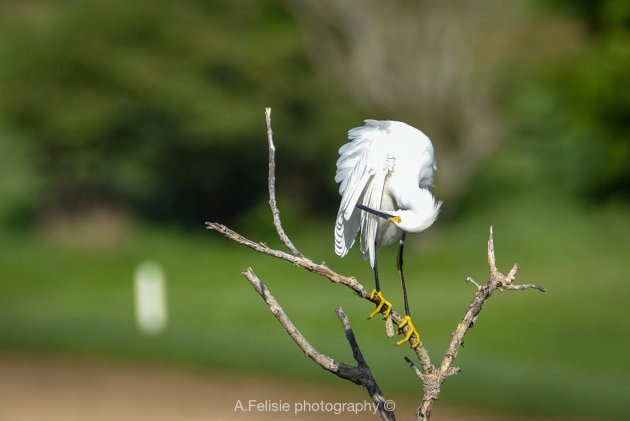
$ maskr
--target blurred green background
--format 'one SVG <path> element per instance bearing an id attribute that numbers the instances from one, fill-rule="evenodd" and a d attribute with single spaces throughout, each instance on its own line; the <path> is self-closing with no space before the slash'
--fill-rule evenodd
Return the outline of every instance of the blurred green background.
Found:
<path id="1" fill-rule="evenodd" d="M 272 107 L 276 147 L 278 200 L 287 232 L 305 254 L 371 286 L 371 270 L 355 250 L 344 261 L 334 256 L 332 232 L 339 197 L 333 178 L 338 148 L 346 141 L 346 131 L 367 118 L 402 120 L 422 129 L 434 140 L 439 166 L 435 194 L 445 202 L 441 218 L 428 232 L 411 237 L 406 259 L 413 317 L 434 360 L 438 358 L 473 295 L 467 276 L 483 281 L 487 277 L 486 244 L 489 226 L 494 226 L 499 269 L 521 264 L 520 280 L 544 285 L 549 292 L 507 292 L 491 298 L 458 358 L 462 373 L 445 382 L 438 405 L 456 405 L 532 416 L 595 419 L 630 419 L 630 370 L 629 277 L 625 265 L 630 255 L 630 5 L 626 0 L 412 1 L 182 1 L 8 0 L 0 3 L 0 347 L 6 351 L 95 356 L 205 367 L 289 377 L 323 387 L 338 387 L 339 381 L 304 358 L 239 272 L 251 265 L 297 325 L 319 350 L 349 363 L 352 359 L 333 309 L 341 305 L 349 315 L 359 341 L 385 394 L 418 397 L 419 384 L 401 358 L 411 352 L 393 347 L 379 322 L 364 320 L 372 307 L 341 288 L 282 262 L 261 256 L 204 230 L 204 220 L 225 223 L 257 241 L 279 246 L 266 203 L 267 157 L 264 106 Z M 147 258 L 162 264 L 168 283 L 168 327 L 158 335 L 142 335 L 134 321 L 133 272 Z M 380 258 L 385 291 L 400 306 L 393 250 L 384 250 Z"/>

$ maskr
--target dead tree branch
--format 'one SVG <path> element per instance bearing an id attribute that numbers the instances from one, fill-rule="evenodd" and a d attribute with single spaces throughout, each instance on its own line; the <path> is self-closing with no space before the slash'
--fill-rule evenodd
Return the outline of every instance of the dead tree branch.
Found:
<path id="1" fill-rule="evenodd" d="M 452 365 L 463 342 L 464 337 L 470 328 L 474 326 L 485 302 L 489 299 L 493 292 L 498 289 L 514 290 L 535 289 L 545 293 L 545 288 L 531 284 L 517 285 L 513 284 L 518 271 L 518 265 L 515 264 L 507 275 L 504 274 L 497 269 L 494 248 L 493 230 L 491 226 L 488 243 L 488 260 L 490 271 L 490 278 L 486 284 L 482 286 L 469 277 L 467 281 L 474 284 L 477 288 L 477 292 L 465 314 L 451 335 L 451 340 L 439 367 L 432 367 L 431 370 L 419 374 L 417 369 L 413 369 L 423 382 L 424 390 L 424 396 L 417 413 L 417 419 L 424 420 L 429 419 L 433 406 L 439 395 L 441 385 L 446 378 L 459 372 L 459 368 Z"/>
<path id="2" fill-rule="evenodd" d="M 488 244 L 488 258 L 490 277 L 485 285 L 481 285 L 469 277 L 466 281 L 475 285 L 477 291 L 463 317 L 451 335 L 451 340 L 439 365 L 433 364 L 426 349 L 421 342 L 414 350 L 420 363 L 421 369 L 406 356 L 405 360 L 423 384 L 423 397 L 416 413 L 416 420 L 426 420 L 430 418 L 433 406 L 439 396 L 442 383 L 449 377 L 459 372 L 459 367 L 452 366 L 466 334 L 475 324 L 483 306 L 495 290 L 515 290 L 536 289 L 545 293 L 545 288 L 532 284 L 514 284 L 519 268 L 516 263 L 508 273 L 504 274 L 497 269 L 494 248 L 493 230 L 491 226 Z M 249 267 L 243 274 L 267 304 L 269 309 L 290 336 L 309 358 L 326 370 L 342 378 L 365 387 L 378 408 L 383 420 L 395 420 L 393 409 L 386 405 L 386 401 L 357 343 L 348 319 L 341 307 L 336 310 L 343 327 L 357 365 L 353 366 L 337 361 L 315 349 L 294 325 L 262 281 L 256 275 Z M 324 263 L 317 263 L 301 254 L 286 234 L 282 226 L 275 196 L 275 150 L 271 126 L 271 108 L 266 108 L 266 116 L 269 151 L 269 202 L 276 231 L 290 253 L 268 247 L 265 243 L 256 243 L 223 225 L 213 222 L 206 222 L 207 228 L 216 231 L 227 238 L 257 251 L 288 262 L 324 277 L 335 283 L 348 287 L 358 296 L 375 304 L 379 304 L 380 300 L 377 295 L 370 299 L 370 293 L 356 278 L 343 275 L 331 269 Z M 393 310 L 390 315 L 392 321 L 400 325 L 404 318 Z M 415 345 L 417 338 L 412 336 L 411 345 Z M 405 334 L 409 327 L 404 327 Z"/>
<path id="3" fill-rule="evenodd" d="M 272 213 L 274 225 L 281 241 L 284 243 L 294 256 L 298 257 L 302 257 L 302 255 L 297 249 L 286 234 L 281 224 L 280 213 L 277 205 L 275 191 L 275 146 L 273 140 L 273 133 L 271 123 L 271 108 L 267 107 L 265 111 L 267 130 L 269 153 L 268 185 L 269 197 L 269 203 Z"/>
<path id="4" fill-rule="evenodd" d="M 244 237 L 240 234 L 223 225 L 212 222 L 207 222 L 206 226 L 230 239 L 262 253 L 287 261 L 295 265 L 327 278 L 334 283 L 341 284 L 346 286 L 353 290 L 355 294 L 377 305 L 381 302 L 377 295 L 370 299 L 370 292 L 359 282 L 353 277 L 349 277 L 338 273 L 331 269 L 324 263 L 319 264 L 304 256 L 299 257 L 280 250 L 273 249 L 262 243 L 257 243 Z M 429 371 L 432 366 L 428 353 L 421 342 L 418 347 L 414 350 L 421 363 L 424 370 Z M 402 323 L 404 317 L 395 311 L 390 312 L 391 319 L 398 324 Z M 412 336 L 411 340 L 415 345 L 416 337 Z M 404 333 L 407 333 L 408 327 L 404 327 Z M 385 308 L 381 311 L 384 312 Z"/>
<path id="5" fill-rule="evenodd" d="M 267 304 L 270 310 L 286 331 L 307 356 L 324 369 L 344 379 L 365 387 L 376 405 L 383 420 L 395 420 L 395 415 L 388 405 L 371 371 L 364 358 L 348 319 L 340 306 L 336 311 L 358 366 L 352 366 L 336 360 L 316 350 L 295 326 L 263 282 L 257 277 L 252 268 L 248 268 L 243 274 Z"/>
<path id="6" fill-rule="evenodd" d="M 394 420 L 395 416 L 392 407 L 388 406 L 386 401 L 367 363 L 357 342 L 349 320 L 340 306 L 336 311 L 346 334 L 346 338 L 353 352 L 353 356 L 358 365 L 357 370 L 363 373 L 361 383 L 367 390 L 373 400 L 377 405 L 382 418 Z"/>

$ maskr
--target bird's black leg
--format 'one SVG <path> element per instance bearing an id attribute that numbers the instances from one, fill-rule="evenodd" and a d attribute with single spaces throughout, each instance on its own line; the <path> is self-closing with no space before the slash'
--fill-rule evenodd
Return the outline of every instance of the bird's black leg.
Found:
<path id="1" fill-rule="evenodd" d="M 406 316 L 410 316 L 410 312 L 405 281 L 403 269 L 403 255 L 405 236 L 406 232 L 403 232 L 400 241 L 397 258 L 397 268 L 398 270 L 402 288 L 404 302 L 405 312 Z"/>
<path id="2" fill-rule="evenodd" d="M 381 312 L 381 310 L 385 305 L 386 309 L 384 315 L 386 317 L 388 317 L 392 309 L 391 303 L 385 299 L 381 291 L 378 272 L 377 257 L 375 253 L 374 263 L 374 267 L 375 289 L 370 293 L 370 298 L 372 301 L 376 295 L 379 299 L 376 309 L 369 315 L 369 319 L 373 317 L 377 314 Z M 376 250 L 376 243 L 375 248 Z"/>
<path id="3" fill-rule="evenodd" d="M 380 286 L 378 270 L 377 257 L 376 253 L 375 252 L 374 263 L 374 267 L 373 267 L 375 283 L 375 289 L 378 293 L 379 292 L 381 291 Z M 375 246 L 375 251 L 376 249 L 376 244 Z"/>
<path id="4" fill-rule="evenodd" d="M 397 267 L 399 274 L 403 295 L 405 310 L 405 317 L 399 326 L 400 333 L 404 332 L 403 328 L 408 325 L 408 328 L 404 338 L 396 343 L 400 345 L 405 342 L 410 341 L 412 335 L 415 335 L 415 342 L 411 343 L 413 348 L 416 348 L 420 343 L 420 336 L 418 332 L 411 321 L 410 312 L 403 269 L 403 254 L 404 248 L 405 232 L 403 232 L 400 242 L 397 258 Z"/>

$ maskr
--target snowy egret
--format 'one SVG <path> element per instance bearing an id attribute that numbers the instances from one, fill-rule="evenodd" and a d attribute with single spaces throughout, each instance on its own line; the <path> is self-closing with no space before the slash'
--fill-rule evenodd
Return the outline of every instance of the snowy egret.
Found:
<path id="1" fill-rule="evenodd" d="M 360 247 L 364 258 L 369 260 L 374 272 L 375 288 L 371 294 L 371 299 L 378 295 L 380 302 L 369 318 L 379 313 L 385 305 L 385 317 L 389 316 L 393 305 L 383 297 L 380 287 L 377 262 L 377 248 L 399 242 L 397 266 L 402 288 L 405 308 L 405 317 L 399 327 L 400 332 L 406 324 L 409 328 L 406 336 L 396 344 L 400 345 L 416 335 L 415 349 L 420 343 L 420 336 L 411 320 L 403 270 L 403 251 L 405 234 L 424 231 L 434 223 L 439 213 L 441 202 L 436 201 L 429 189 L 432 185 L 434 173 L 437 168 L 433 146 L 429 138 L 421 131 L 402 122 L 392 121 L 364 120 L 366 125 L 351 129 L 348 133 L 349 142 L 340 147 L 335 181 L 340 184 L 339 191 L 342 198 L 335 226 L 335 250 L 337 255 L 344 257 L 354 244 L 356 235 L 360 232 Z"/>

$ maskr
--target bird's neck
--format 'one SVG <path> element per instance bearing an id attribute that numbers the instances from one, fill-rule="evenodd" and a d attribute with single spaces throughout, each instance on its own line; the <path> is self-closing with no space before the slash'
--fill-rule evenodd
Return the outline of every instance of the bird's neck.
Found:
<path id="1" fill-rule="evenodd" d="M 411 232 L 419 232 L 425 230 L 435 222 L 439 214 L 441 202 L 437 202 L 429 190 L 425 188 L 416 188 L 407 192 L 404 198 L 397 203 L 402 210 L 398 212 L 402 220 L 400 227 L 406 231 Z"/>

